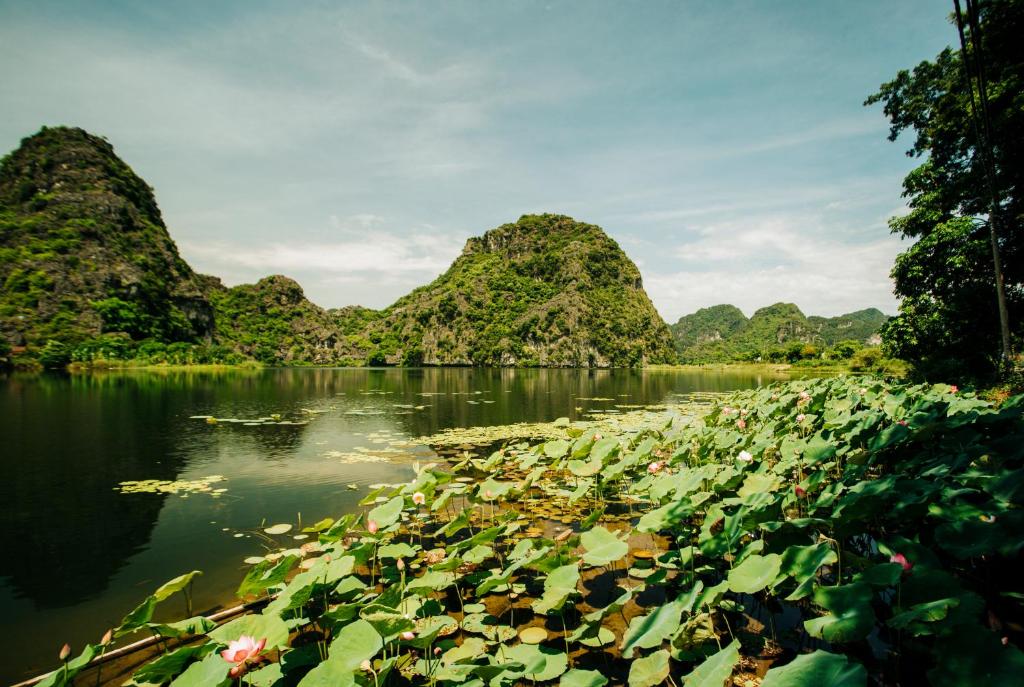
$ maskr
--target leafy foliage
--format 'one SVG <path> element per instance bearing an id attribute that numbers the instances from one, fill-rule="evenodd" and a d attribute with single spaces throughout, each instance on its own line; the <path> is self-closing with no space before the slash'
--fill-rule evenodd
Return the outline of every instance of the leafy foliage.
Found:
<path id="1" fill-rule="evenodd" d="M 864 104 L 881 103 L 891 123 L 890 141 L 909 129 L 916 134 L 908 155 L 926 159 L 903 180 L 904 196 L 909 199 L 910 213 L 890 219 L 892 231 L 916 242 L 897 258 L 892 274 L 900 301 L 899 315 L 882 330 L 886 348 L 891 354 L 914 362 L 919 372 L 929 378 L 986 377 L 994 371 L 1000 347 L 993 264 L 988 228 L 989 188 L 971 117 L 971 99 L 961 52 L 947 47 L 933 60 L 922 62 L 912 70 L 902 70 Z M 1024 172 L 1020 132 L 1024 126 L 1024 105 L 1018 95 L 1024 90 L 1024 60 L 1018 42 L 1024 27 L 1024 4 L 1018 0 L 992 0 L 979 3 L 982 51 L 970 57 L 983 65 L 988 88 L 997 189 L 1002 200 L 998 229 L 1012 334 L 1019 343 L 1024 312 L 1024 272 L 1021 267 L 1023 245 L 1019 228 L 1024 209 L 1020 193 Z"/>
<path id="2" fill-rule="evenodd" d="M 193 618 L 174 625 L 206 633 L 207 638 L 156 658 L 134 678 L 222 680 L 227 666 L 216 652 L 242 635 L 266 638 L 268 651 L 247 668 L 256 685 L 265 677 L 277 685 L 374 684 L 394 683 L 507 686 L 526 680 L 599 686 L 602 676 L 577 667 L 603 651 L 620 652 L 624 660 L 609 665 L 607 679 L 647 687 L 668 679 L 680 685 L 721 685 L 777 638 L 766 629 L 790 621 L 789 641 L 805 646 L 813 636 L 828 646 L 769 669 L 765 685 L 910 683 L 926 672 L 933 684 L 1012 683 L 1024 664 L 1017 627 L 1024 611 L 1017 570 L 1024 543 L 1024 397 L 1013 397 L 998 407 L 944 385 L 888 385 L 867 377 L 788 383 L 732 395 L 695 413 L 656 413 L 597 440 L 587 422 L 564 425 L 565 436 L 537 444 L 517 443 L 483 457 L 421 468 L 409 484 L 381 488 L 364 501 L 370 510 L 313 526 L 319 537 L 308 550 L 274 553 L 252 568 L 242 588 L 251 593 L 270 592 L 273 598 L 261 611 L 212 629 Z M 537 516 L 578 497 L 599 515 L 581 529 L 549 538 L 533 528 Z M 144 626 L 163 632 L 149 621 L 155 602 L 186 588 L 194 572 L 169 582 L 126 618 L 121 630 Z M 571 460 L 602 464 L 585 483 L 567 468 Z M 657 551 L 636 550 L 636 539 L 657 547 Z M 596 591 L 606 577 L 610 594 Z M 870 642 L 889 648 L 872 653 Z"/>

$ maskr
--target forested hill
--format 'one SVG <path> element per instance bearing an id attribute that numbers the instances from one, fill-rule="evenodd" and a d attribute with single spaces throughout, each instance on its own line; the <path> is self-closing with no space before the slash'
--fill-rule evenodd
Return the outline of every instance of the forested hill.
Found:
<path id="1" fill-rule="evenodd" d="M 716 305 L 683 317 L 671 327 L 677 350 L 683 363 L 705 363 L 750 360 L 778 360 L 814 357 L 835 346 L 853 349 L 871 342 L 888 318 L 883 312 L 872 308 L 830 318 L 804 315 L 795 304 L 778 303 L 758 310 L 749 320 L 733 305 Z M 837 357 L 848 357 L 850 351 Z"/>
<path id="2" fill-rule="evenodd" d="M 600 228 L 563 215 L 525 215 L 515 223 L 503 225 L 467 242 L 462 253 L 445 273 L 429 285 L 417 289 L 390 306 L 368 330 L 376 346 L 373 355 L 380 362 L 417 364 L 520 365 L 603 367 L 675 362 L 671 334 L 644 291 L 638 268 Z"/>
<path id="3" fill-rule="evenodd" d="M 72 127 L 43 128 L 0 162 L 0 359 L 8 352 L 56 367 L 73 361 L 124 360 L 158 363 L 240 362 L 249 358 L 270 364 L 315 364 L 625 366 L 676 361 L 670 333 L 643 290 L 638 268 L 600 228 L 558 215 L 527 216 L 471 239 L 446 273 L 381 311 L 354 306 L 328 311 L 308 301 L 298 283 L 280 274 L 228 289 L 217 278 L 196 274 L 179 255 L 160 214 L 152 189 L 123 162 L 106 140 Z"/>
<path id="4" fill-rule="evenodd" d="M 109 142 L 79 129 L 46 127 L 0 161 L 0 340 L 14 347 L 41 347 L 51 339 L 75 344 L 107 332 L 122 332 L 134 340 L 153 339 L 164 341 L 209 341 L 213 333 L 213 314 L 200 279 L 182 259 L 168 233 L 150 187 L 116 156 Z"/>

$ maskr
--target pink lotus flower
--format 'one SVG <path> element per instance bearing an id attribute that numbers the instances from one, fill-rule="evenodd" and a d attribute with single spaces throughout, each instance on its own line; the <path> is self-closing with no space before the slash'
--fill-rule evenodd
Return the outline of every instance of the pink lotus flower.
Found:
<path id="1" fill-rule="evenodd" d="M 490 500 L 494 499 L 494 493 L 490 490 L 486 490 L 484 494 L 485 499 Z"/>
<path id="2" fill-rule="evenodd" d="M 897 423 L 898 424 L 907 428 L 908 424 L 906 420 L 898 420 Z"/>
<path id="3" fill-rule="evenodd" d="M 732 414 L 733 410 L 731 407 L 726 406 L 722 408 L 721 414 L 724 415 L 728 415 Z"/>
<path id="4" fill-rule="evenodd" d="M 370 534 L 374 534 L 378 532 L 379 528 L 378 523 L 374 520 L 369 520 L 367 523 L 367 529 Z"/>
<path id="5" fill-rule="evenodd" d="M 404 571 L 406 567 L 406 566 L 403 559 L 399 558 L 398 558 L 396 562 L 396 566 L 399 571 Z"/>
<path id="6" fill-rule="evenodd" d="M 406 631 L 401 634 L 401 639 L 406 641 L 410 641 L 415 638 L 415 634 L 411 631 Z"/>
<path id="7" fill-rule="evenodd" d="M 950 393 L 956 394 L 959 390 L 957 385 L 950 385 Z"/>
<path id="8" fill-rule="evenodd" d="M 807 400 L 811 397 L 809 393 L 805 391 L 801 391 L 799 394 L 799 398 L 803 400 Z"/>
<path id="9" fill-rule="evenodd" d="M 807 494 L 806 490 L 799 485 L 794 486 L 794 494 L 799 498 L 804 498 Z"/>
<path id="10" fill-rule="evenodd" d="M 112 640 L 113 636 L 113 629 L 108 629 L 102 637 L 100 641 L 100 645 L 105 645 L 109 644 Z"/>
<path id="11" fill-rule="evenodd" d="M 659 462 L 660 461 L 656 461 L 649 464 L 648 469 L 649 474 L 655 474 L 659 472 L 663 467 L 663 463 Z"/>
<path id="12" fill-rule="evenodd" d="M 801 413 L 796 416 L 796 420 L 798 423 L 802 423 L 806 419 L 805 415 Z"/>
<path id="13" fill-rule="evenodd" d="M 433 651 L 434 655 L 436 656 L 440 656 L 443 650 L 439 647 L 435 647 Z"/>
<path id="14" fill-rule="evenodd" d="M 372 671 L 372 665 L 369 660 L 364 660 L 359 666 L 361 670 L 368 672 Z"/>
<path id="15" fill-rule="evenodd" d="M 752 462 L 753 458 L 752 454 L 745 450 L 739 453 L 738 458 L 741 461 L 749 463 Z"/>
<path id="16" fill-rule="evenodd" d="M 902 568 L 905 573 L 909 573 L 914 566 L 902 553 L 897 553 L 890 556 L 890 563 L 898 563 Z"/>
<path id="17" fill-rule="evenodd" d="M 745 429 L 746 425 L 746 424 L 745 420 L 741 419 L 740 419 L 736 421 L 736 425 L 740 430 Z"/>
<path id="18" fill-rule="evenodd" d="M 227 662 L 235 664 L 229 673 L 231 677 L 238 677 L 243 671 L 247 663 L 257 658 L 264 649 L 267 639 L 262 637 L 258 642 L 254 636 L 242 635 L 239 639 L 230 641 L 227 649 L 221 652 L 222 658 Z"/>
<path id="19" fill-rule="evenodd" d="M 71 648 L 69 644 L 65 643 L 61 649 L 59 653 L 59 659 L 62 661 L 66 661 L 70 655 L 71 651 Z"/>
<path id="20" fill-rule="evenodd" d="M 415 492 L 412 497 L 413 503 L 417 505 L 425 505 L 425 495 L 421 492 Z"/>

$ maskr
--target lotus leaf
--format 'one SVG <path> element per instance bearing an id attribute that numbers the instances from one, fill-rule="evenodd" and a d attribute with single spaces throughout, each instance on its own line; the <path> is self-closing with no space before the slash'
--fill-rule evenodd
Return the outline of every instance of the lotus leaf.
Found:
<path id="1" fill-rule="evenodd" d="M 629 549 L 628 544 L 617 536 L 603 527 L 597 527 L 582 533 L 581 542 L 586 552 L 583 557 L 583 562 L 591 566 L 605 566 L 624 557 Z"/>
<path id="2" fill-rule="evenodd" d="M 663 649 L 646 656 L 635 660 L 631 664 L 628 679 L 628 687 L 653 687 L 662 683 L 669 676 L 669 653 Z"/>
<path id="3" fill-rule="evenodd" d="M 549 648 L 530 644 L 520 644 L 504 648 L 499 650 L 499 655 L 504 655 L 505 659 L 520 663 L 524 666 L 522 672 L 526 678 L 538 682 L 552 680 L 563 674 L 568 669 L 568 660 L 565 654 Z"/>
<path id="4" fill-rule="evenodd" d="M 591 670 L 572 669 L 562 675 L 559 683 L 560 687 L 602 687 L 609 681 L 600 672 Z"/>
<path id="5" fill-rule="evenodd" d="M 404 505 L 404 498 L 400 496 L 395 496 L 382 505 L 378 506 L 370 511 L 367 516 L 367 522 L 372 521 L 376 523 L 379 528 L 383 529 L 389 527 L 398 521 Z"/>
<path id="6" fill-rule="evenodd" d="M 843 643 L 864 639 L 875 625 L 875 616 L 871 606 L 871 601 L 873 594 L 870 586 L 862 582 L 836 587 L 818 587 L 814 593 L 814 602 L 830 611 L 827 615 L 805 621 L 804 625 L 809 635 L 835 643 Z"/>
<path id="7" fill-rule="evenodd" d="M 579 580 L 579 570 L 577 564 L 569 564 L 554 569 L 545 579 L 543 596 L 533 602 L 532 607 L 534 611 L 540 614 L 544 614 L 554 610 L 560 610 L 569 596 L 576 593 Z"/>
<path id="8" fill-rule="evenodd" d="M 258 614 L 250 614 L 236 618 L 208 633 L 209 637 L 222 644 L 226 645 L 244 635 L 261 638 L 266 638 L 266 646 L 267 650 L 279 649 L 287 646 L 289 631 L 283 620 L 276 615 Z"/>
<path id="9" fill-rule="evenodd" d="M 231 667 L 218 653 L 212 653 L 200 661 L 192 664 L 180 675 L 170 683 L 172 687 L 212 687 L 230 684 L 228 673 Z"/>
<path id="10" fill-rule="evenodd" d="M 634 617 L 626 630 L 620 647 L 623 653 L 623 657 L 628 659 L 633 657 L 636 648 L 652 648 L 660 645 L 678 630 L 683 606 L 679 602 L 675 601 L 660 606 L 648 615 Z"/>
<path id="11" fill-rule="evenodd" d="M 707 659 L 691 672 L 683 678 L 683 687 L 722 687 L 731 675 L 734 668 L 739 659 L 739 649 L 740 645 L 738 640 L 735 640 L 726 647 Z"/>

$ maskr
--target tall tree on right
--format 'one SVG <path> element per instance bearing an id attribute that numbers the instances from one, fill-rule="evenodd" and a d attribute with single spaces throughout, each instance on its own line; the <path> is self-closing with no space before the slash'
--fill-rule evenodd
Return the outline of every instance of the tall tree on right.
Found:
<path id="1" fill-rule="evenodd" d="M 865 101 L 865 105 L 881 103 L 891 123 L 889 139 L 894 141 L 904 131 L 913 130 L 915 137 L 908 156 L 923 158 L 922 164 L 908 174 L 902 185 L 911 211 L 889 220 L 893 232 L 916 242 L 898 256 L 891 274 L 900 303 L 899 314 L 885 325 L 881 334 L 887 353 L 911 361 L 922 377 L 943 379 L 990 378 L 996 374 L 1004 357 L 993 246 L 999 249 L 1011 350 L 1019 350 L 1024 309 L 1024 245 L 1020 231 L 1024 202 L 1021 197 L 1024 163 L 1024 0 L 974 0 L 969 7 L 978 19 L 972 24 L 965 11 L 962 24 L 965 48 L 946 48 L 933 60 L 900 72 Z M 981 83 L 988 98 L 982 100 Z"/>

